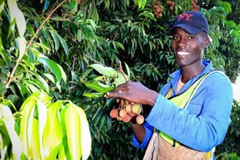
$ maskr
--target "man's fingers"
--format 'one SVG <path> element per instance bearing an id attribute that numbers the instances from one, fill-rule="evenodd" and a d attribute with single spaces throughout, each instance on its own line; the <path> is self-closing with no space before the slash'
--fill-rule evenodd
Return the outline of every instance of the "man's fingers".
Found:
<path id="1" fill-rule="evenodd" d="M 103 96 L 106 98 L 118 98 L 122 99 L 124 96 L 121 90 L 117 90 L 119 91 L 114 91 L 108 92 Z"/>
<path id="2" fill-rule="evenodd" d="M 124 99 L 125 96 L 124 96 L 126 93 L 126 87 L 127 83 L 131 83 L 130 82 L 126 82 L 126 83 L 120 85 L 116 88 L 110 92 L 108 92 L 103 96 L 106 98 L 119 98 Z"/>

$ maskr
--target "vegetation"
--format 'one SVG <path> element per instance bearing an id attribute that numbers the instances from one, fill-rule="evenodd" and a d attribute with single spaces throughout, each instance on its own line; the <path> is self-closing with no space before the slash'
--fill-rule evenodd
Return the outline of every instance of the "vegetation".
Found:
<path id="1" fill-rule="evenodd" d="M 47 97 L 45 106 L 45 114 L 38 108 L 39 104 L 28 114 L 32 123 L 41 123 L 41 115 L 45 115 L 55 103 L 62 103 L 61 107 L 56 107 L 54 111 L 61 115 L 61 111 L 70 106 L 74 106 L 84 110 L 81 115 L 86 113 L 87 119 L 84 124 L 89 124 L 92 140 L 91 156 L 87 159 L 96 159 L 100 160 L 109 159 L 128 159 L 135 160 L 142 159 L 144 151 L 134 148 L 131 143 L 131 129 L 129 125 L 110 118 L 109 114 L 112 109 L 120 105 L 112 99 L 107 100 L 101 97 L 97 98 L 87 98 L 83 95 L 93 92 L 85 84 L 100 74 L 93 71 L 90 65 L 94 63 L 118 69 L 119 65 L 119 60 L 126 63 L 129 68 L 130 79 L 134 81 L 140 81 L 147 86 L 157 91 L 168 81 L 168 75 L 177 68 L 171 48 L 171 37 L 168 36 L 167 32 L 177 14 L 187 10 L 199 10 L 205 14 L 210 23 L 210 35 L 213 41 L 205 54 L 205 58 L 211 59 L 215 67 L 224 70 L 231 80 L 235 81 L 239 71 L 240 51 L 240 35 L 239 14 L 238 7 L 240 2 L 234 1 L 203 0 L 193 1 L 189 0 L 175 1 L 133 0 L 68 0 L 57 1 L 43 0 L 24 0 L 16 2 L 15 0 L 0 0 L 0 80 L 1 107 L 0 112 L 0 142 L 1 156 L 6 158 L 13 157 L 14 145 L 8 130 L 2 126 L 9 126 L 5 124 L 6 116 L 4 110 L 8 110 L 8 117 L 13 117 L 15 121 L 11 121 L 11 126 L 17 138 L 21 133 L 21 122 L 24 117 L 23 108 L 31 96 L 42 93 Z M 235 102 L 233 106 L 232 123 L 224 143 L 217 148 L 218 159 L 231 159 L 240 156 L 238 144 L 240 138 L 239 121 L 239 103 Z M 42 105 L 45 101 L 37 97 L 33 98 Z M 144 109 L 143 115 L 147 114 L 150 110 Z M 67 143 L 63 141 L 58 144 Z M 62 121 L 61 117 L 57 120 Z"/>

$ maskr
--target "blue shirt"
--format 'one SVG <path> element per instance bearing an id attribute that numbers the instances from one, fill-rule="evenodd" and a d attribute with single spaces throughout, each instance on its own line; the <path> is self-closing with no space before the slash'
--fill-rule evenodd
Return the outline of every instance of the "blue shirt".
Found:
<path id="1" fill-rule="evenodd" d="M 181 75 L 181 70 L 177 70 L 170 75 L 172 79 L 161 90 L 151 111 L 146 119 L 144 125 L 146 133 L 143 141 L 141 145 L 133 134 L 133 145 L 140 148 L 145 148 L 147 145 L 153 133 L 153 127 L 160 131 L 161 131 L 168 135 L 177 141 L 191 148 L 199 151 L 208 152 L 214 147 L 223 142 L 225 136 L 228 128 L 231 122 L 230 118 L 231 108 L 232 110 L 233 95 L 231 83 L 227 77 L 221 73 L 217 72 L 212 74 L 206 78 L 195 93 L 186 109 L 179 108 L 167 99 L 164 96 L 172 86 L 173 92 L 172 96 L 176 95 L 178 81 Z M 191 79 L 183 86 L 179 92 L 179 95 L 186 90 L 205 73 L 209 73 L 212 69 L 212 63 L 208 60 L 202 61 L 206 67 L 204 69 L 200 74 Z"/>

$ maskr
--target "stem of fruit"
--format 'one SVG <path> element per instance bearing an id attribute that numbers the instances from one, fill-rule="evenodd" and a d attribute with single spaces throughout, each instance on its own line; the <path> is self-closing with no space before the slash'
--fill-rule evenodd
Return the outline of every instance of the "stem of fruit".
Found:
<path id="1" fill-rule="evenodd" d="M 126 82 L 128 81 L 128 78 L 127 78 L 125 73 L 124 72 L 122 68 L 122 64 L 120 60 L 119 62 L 119 71 L 123 76 Z"/>

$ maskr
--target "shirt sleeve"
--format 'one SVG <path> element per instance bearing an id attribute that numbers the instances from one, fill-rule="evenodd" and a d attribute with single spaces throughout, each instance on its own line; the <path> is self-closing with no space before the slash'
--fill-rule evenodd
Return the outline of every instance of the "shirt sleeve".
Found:
<path id="1" fill-rule="evenodd" d="M 153 128 L 152 126 L 148 124 L 149 123 L 145 121 L 144 126 L 146 135 L 145 133 L 145 135 L 144 139 L 142 143 L 139 143 L 134 134 L 133 135 L 132 142 L 135 147 L 140 148 L 142 149 L 146 147 L 153 133 Z"/>
<path id="2" fill-rule="evenodd" d="M 233 98 L 231 84 L 227 78 L 223 76 L 219 77 L 216 79 L 210 82 L 204 89 L 202 108 L 199 115 L 192 114 L 186 109 L 179 108 L 170 101 L 163 96 L 159 94 L 155 104 L 146 120 L 150 125 L 156 127 L 159 131 L 163 132 L 177 141 L 193 149 L 205 152 L 209 151 L 214 147 L 219 144 L 223 141 L 231 121 L 230 116 L 232 105 Z M 188 107 L 193 107 L 190 103 Z"/>

